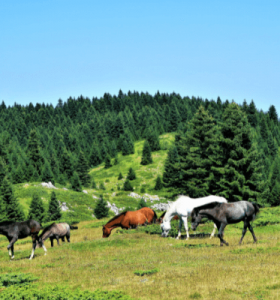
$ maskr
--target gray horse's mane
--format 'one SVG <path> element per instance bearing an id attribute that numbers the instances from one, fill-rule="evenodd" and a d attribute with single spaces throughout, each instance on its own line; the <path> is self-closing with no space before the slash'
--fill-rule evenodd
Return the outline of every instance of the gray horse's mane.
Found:
<path id="1" fill-rule="evenodd" d="M 209 209 L 216 208 L 214 207 L 219 207 L 223 204 L 225 203 L 217 202 L 210 202 L 212 203 L 205 204 L 201 206 L 197 207 L 194 208 L 191 215 L 193 216 L 193 214 L 196 215 L 198 214 L 200 210 Z"/>
<path id="2" fill-rule="evenodd" d="M 41 236 L 47 231 L 53 227 L 56 223 L 55 222 L 53 223 L 50 225 L 49 225 L 43 229 L 42 234 L 41 232 Z"/>

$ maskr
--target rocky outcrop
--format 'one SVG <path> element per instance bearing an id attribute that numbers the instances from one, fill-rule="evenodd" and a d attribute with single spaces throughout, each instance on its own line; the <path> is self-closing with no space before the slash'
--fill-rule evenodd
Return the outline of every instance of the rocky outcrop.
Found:
<path id="1" fill-rule="evenodd" d="M 43 182 L 40 184 L 44 187 L 50 188 L 57 189 L 51 182 L 45 183 L 47 182 Z"/>
<path id="2" fill-rule="evenodd" d="M 69 209 L 66 204 L 66 202 L 62 202 L 62 203 L 59 201 L 58 200 L 60 207 L 61 211 L 69 211 Z"/>
<path id="3" fill-rule="evenodd" d="M 157 210 L 161 211 L 165 211 L 169 209 L 170 205 L 174 202 L 170 201 L 168 201 L 168 203 L 158 203 L 151 206 L 151 208 Z"/>
<path id="4" fill-rule="evenodd" d="M 119 208 L 114 204 L 116 203 L 110 204 L 109 200 L 108 202 L 107 200 L 107 207 L 112 211 L 113 211 L 115 215 L 118 215 L 122 210 L 123 212 L 124 208 Z"/>
<path id="5" fill-rule="evenodd" d="M 130 197 L 134 197 L 132 198 L 138 199 L 142 198 L 146 201 L 145 202 L 148 200 L 152 202 L 154 201 L 158 201 L 160 200 L 159 196 L 155 195 L 151 195 L 147 194 L 147 193 L 142 196 L 136 193 L 132 192 L 131 193 L 127 195 Z"/>

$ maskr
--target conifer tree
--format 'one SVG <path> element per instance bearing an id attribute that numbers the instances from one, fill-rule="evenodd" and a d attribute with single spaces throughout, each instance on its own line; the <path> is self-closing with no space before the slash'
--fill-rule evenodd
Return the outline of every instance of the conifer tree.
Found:
<path id="1" fill-rule="evenodd" d="M 270 119 L 275 123 L 279 122 L 278 121 L 278 115 L 276 109 L 274 105 L 271 105 L 268 112 Z"/>
<path id="2" fill-rule="evenodd" d="M 49 163 L 46 159 L 45 162 L 45 163 L 43 167 L 42 174 L 42 181 L 47 182 L 52 182 L 53 186 L 55 183 L 54 176 Z"/>
<path id="3" fill-rule="evenodd" d="M 62 215 L 58 200 L 57 199 L 55 192 L 53 191 L 51 194 L 51 199 L 49 203 L 48 216 L 49 221 L 55 221 L 60 219 Z"/>
<path id="4" fill-rule="evenodd" d="M 98 147 L 95 145 L 94 145 L 91 151 L 90 158 L 89 157 L 89 162 L 90 166 L 94 167 L 95 166 L 99 165 L 102 161 Z"/>
<path id="5" fill-rule="evenodd" d="M 130 180 L 135 180 L 136 179 L 136 175 L 134 170 L 132 170 L 134 169 L 130 167 L 128 172 L 127 179 Z"/>
<path id="6" fill-rule="evenodd" d="M 133 188 L 129 180 L 127 179 L 126 179 L 123 186 L 123 190 L 126 191 L 133 191 Z"/>
<path id="7" fill-rule="evenodd" d="M 156 180 L 156 183 L 154 189 L 157 190 L 161 190 L 163 186 L 162 181 L 160 176 L 158 176 Z"/>
<path id="8" fill-rule="evenodd" d="M 105 158 L 105 164 L 104 168 L 107 169 L 111 167 L 112 167 L 111 160 L 108 154 Z"/>
<path id="9" fill-rule="evenodd" d="M 144 207 L 147 207 L 147 205 L 143 197 L 139 200 L 137 207 L 138 210 Z"/>
<path id="10" fill-rule="evenodd" d="M 3 180 L 1 190 L 2 198 L 4 207 L 5 207 L 6 216 L 8 220 L 21 221 L 23 221 L 25 218 L 23 211 L 16 197 L 15 196 L 13 191 L 12 186 L 7 177 L 6 176 Z"/>
<path id="11" fill-rule="evenodd" d="M 78 173 L 81 183 L 81 184 L 85 186 L 89 184 L 89 179 L 90 179 L 88 175 L 89 168 L 88 163 L 83 152 L 81 151 L 80 150 L 79 155 L 78 162 L 76 168 L 76 172 Z"/>
<path id="12" fill-rule="evenodd" d="M 141 165 L 147 165 L 152 163 L 153 162 L 151 152 L 150 146 L 148 142 L 149 141 L 145 141 L 143 149 L 141 161 Z"/>
<path id="13" fill-rule="evenodd" d="M 8 168 L 5 161 L 1 156 L 0 158 L 0 188 L 1 188 L 3 181 L 3 179 L 7 176 L 8 170 Z"/>
<path id="14" fill-rule="evenodd" d="M 120 172 L 118 177 L 118 181 L 119 180 L 123 179 L 123 176 L 121 172 Z"/>
<path id="15" fill-rule="evenodd" d="M 177 148 L 174 146 L 169 149 L 167 158 L 165 162 L 163 177 L 163 183 L 165 187 L 172 187 L 176 188 L 179 182 L 180 174 L 180 167 L 179 162 L 180 162 L 178 153 Z"/>
<path id="16" fill-rule="evenodd" d="M 96 183 L 93 177 L 91 183 L 91 188 L 96 189 Z"/>
<path id="17" fill-rule="evenodd" d="M 160 147 L 159 136 L 156 131 L 152 130 L 149 130 L 148 134 L 147 135 L 147 140 L 150 146 L 152 152 L 155 151 L 157 151 L 161 149 Z"/>
<path id="18" fill-rule="evenodd" d="M 118 162 L 118 157 L 115 157 L 114 161 L 114 165 L 118 165 L 119 161 Z"/>
<path id="19" fill-rule="evenodd" d="M 104 190 L 106 190 L 105 186 L 103 182 L 102 181 L 99 185 L 99 189 Z"/>
<path id="20" fill-rule="evenodd" d="M 73 169 L 70 155 L 65 149 L 61 157 L 60 166 L 61 170 L 60 168 L 61 173 L 67 174 L 66 175 L 68 180 L 69 179 L 73 176 Z"/>
<path id="21" fill-rule="evenodd" d="M 45 211 L 42 200 L 41 199 L 37 194 L 34 194 L 32 199 L 30 207 L 29 212 L 28 218 L 31 219 L 38 221 L 40 223 L 42 223 L 45 219 L 46 218 Z"/>
<path id="22" fill-rule="evenodd" d="M 7 220 L 6 209 L 5 204 L 1 196 L 0 197 L 0 222 Z"/>
<path id="23" fill-rule="evenodd" d="M 269 202 L 271 205 L 272 206 L 279 206 L 280 204 L 280 182 L 276 182 L 276 183 L 272 189 L 272 190 L 268 198 Z"/>
<path id="24" fill-rule="evenodd" d="M 82 186 L 79 176 L 77 172 L 74 172 L 74 173 L 71 179 L 72 188 L 73 190 L 78 192 L 82 192 Z"/>
<path id="25" fill-rule="evenodd" d="M 220 168 L 221 177 L 218 183 L 220 190 L 220 195 L 223 196 L 230 201 L 244 200 L 255 201 L 260 193 L 259 188 L 262 184 L 261 180 L 262 174 L 262 167 L 260 161 L 260 155 L 255 146 L 251 130 L 246 116 L 239 106 L 235 103 L 228 104 L 228 105 L 223 114 L 223 121 L 221 125 L 222 140 L 221 147 L 223 153 L 222 168 Z"/>
<path id="26" fill-rule="evenodd" d="M 39 139 L 37 133 L 35 129 L 32 129 L 29 136 L 27 151 L 27 156 L 29 160 L 29 163 L 37 170 L 38 174 L 40 174 L 42 170 L 43 160 L 43 158 L 40 152 L 40 144 Z"/>
<path id="27" fill-rule="evenodd" d="M 97 219 L 101 219 L 107 217 L 108 217 L 109 213 L 109 207 L 107 207 L 107 203 L 104 201 L 102 196 L 100 196 L 100 198 L 97 202 L 94 211 L 94 213 Z"/>

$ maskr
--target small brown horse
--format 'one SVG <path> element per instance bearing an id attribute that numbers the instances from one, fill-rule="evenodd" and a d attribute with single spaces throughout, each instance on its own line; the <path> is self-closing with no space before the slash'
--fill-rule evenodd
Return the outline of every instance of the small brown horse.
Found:
<path id="1" fill-rule="evenodd" d="M 136 211 L 127 211 L 120 214 L 116 216 L 107 222 L 107 224 L 103 226 L 103 238 L 106 238 L 110 236 L 111 232 L 114 228 L 120 227 L 124 229 L 136 228 L 139 224 L 140 225 L 155 223 L 157 216 L 155 212 L 151 209 L 147 207 L 145 207 L 141 209 Z"/>
<path id="2" fill-rule="evenodd" d="M 166 213 L 166 212 L 165 210 L 162 214 L 156 221 L 157 224 L 161 224 L 163 221 L 163 219 Z M 174 220 L 179 220 L 180 219 L 178 215 L 176 215 L 171 219 Z"/>
<path id="3" fill-rule="evenodd" d="M 65 236 L 68 242 L 70 242 L 70 229 L 78 229 L 78 227 L 74 226 L 70 226 L 69 224 L 65 223 L 61 223 L 55 224 L 57 223 L 52 223 L 51 225 L 47 226 L 39 236 L 38 241 L 37 247 L 40 246 L 42 246 L 43 242 L 47 239 L 50 238 L 51 243 L 51 247 L 53 247 L 53 240 L 56 239 L 57 241 L 58 246 L 59 244 L 59 239 L 60 237 L 64 243 L 65 239 Z"/>

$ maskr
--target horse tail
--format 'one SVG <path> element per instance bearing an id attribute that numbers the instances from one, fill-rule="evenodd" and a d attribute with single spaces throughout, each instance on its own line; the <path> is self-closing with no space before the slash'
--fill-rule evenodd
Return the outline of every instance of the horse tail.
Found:
<path id="1" fill-rule="evenodd" d="M 79 228 L 76 226 L 71 226 L 70 224 L 70 229 L 73 230 L 77 230 Z"/>
<path id="2" fill-rule="evenodd" d="M 153 209 L 154 214 L 153 218 L 152 223 L 155 224 L 157 220 L 157 215 L 155 211 Z"/>

